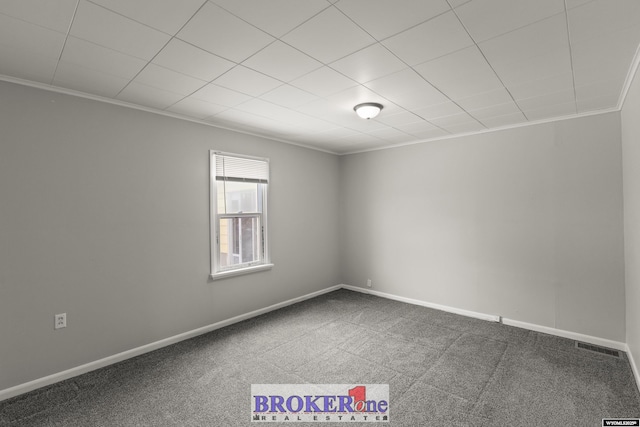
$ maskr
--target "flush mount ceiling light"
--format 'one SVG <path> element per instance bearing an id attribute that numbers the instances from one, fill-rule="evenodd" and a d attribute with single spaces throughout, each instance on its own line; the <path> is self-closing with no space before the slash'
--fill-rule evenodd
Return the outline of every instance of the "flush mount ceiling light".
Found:
<path id="1" fill-rule="evenodd" d="M 354 110 L 361 118 L 366 119 L 370 119 L 376 117 L 382 109 L 383 107 L 380 103 L 362 103 L 355 106 Z"/>

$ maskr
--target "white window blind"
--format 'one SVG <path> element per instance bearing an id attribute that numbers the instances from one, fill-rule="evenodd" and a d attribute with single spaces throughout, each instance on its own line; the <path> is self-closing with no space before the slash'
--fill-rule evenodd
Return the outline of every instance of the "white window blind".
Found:
<path id="1" fill-rule="evenodd" d="M 240 157 L 219 153 L 215 153 L 215 160 L 216 180 L 221 181 L 234 181 L 268 184 L 269 174 L 269 164 L 267 160 Z"/>

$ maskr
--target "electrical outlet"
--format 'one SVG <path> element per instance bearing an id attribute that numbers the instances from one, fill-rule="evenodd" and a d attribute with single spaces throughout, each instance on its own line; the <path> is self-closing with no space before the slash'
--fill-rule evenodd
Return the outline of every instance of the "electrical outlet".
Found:
<path id="1" fill-rule="evenodd" d="M 54 329 L 66 328 L 67 326 L 66 313 L 62 313 L 60 314 L 56 314 L 54 317 Z"/>
<path id="2" fill-rule="evenodd" d="M 367 287 L 371 288 L 372 286 L 372 281 L 371 279 L 367 279 Z"/>

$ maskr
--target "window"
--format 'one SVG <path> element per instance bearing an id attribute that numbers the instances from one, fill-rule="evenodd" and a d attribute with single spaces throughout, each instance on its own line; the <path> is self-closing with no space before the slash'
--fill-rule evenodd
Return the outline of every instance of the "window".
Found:
<path id="1" fill-rule="evenodd" d="M 215 279 L 271 268 L 268 252 L 267 227 L 267 192 L 269 173 L 269 164 L 268 159 L 211 151 L 210 167 L 211 171 L 211 266 L 211 276 Z"/>

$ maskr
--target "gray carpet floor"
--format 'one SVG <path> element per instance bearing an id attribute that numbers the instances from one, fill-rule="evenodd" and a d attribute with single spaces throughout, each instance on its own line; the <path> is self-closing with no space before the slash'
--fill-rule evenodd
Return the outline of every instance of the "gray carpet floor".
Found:
<path id="1" fill-rule="evenodd" d="M 390 384 L 390 422 L 376 425 L 413 426 L 600 426 L 603 417 L 640 417 L 640 397 L 625 353 L 618 359 L 575 348 L 574 341 L 345 290 L 339 290 L 95 371 L 4 401 L 0 403 L 0 426 L 257 426 L 250 422 L 250 385 L 278 383 L 353 384 Z"/>

